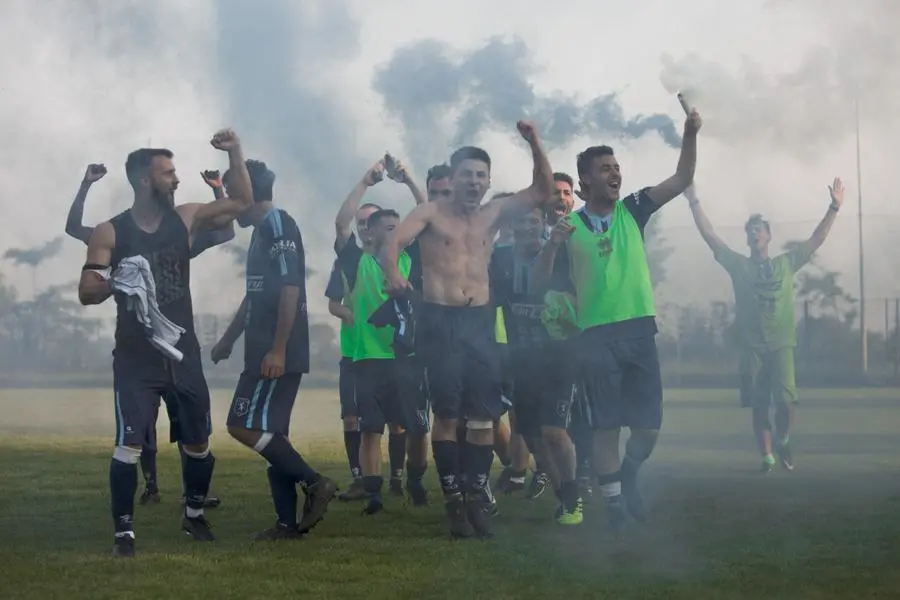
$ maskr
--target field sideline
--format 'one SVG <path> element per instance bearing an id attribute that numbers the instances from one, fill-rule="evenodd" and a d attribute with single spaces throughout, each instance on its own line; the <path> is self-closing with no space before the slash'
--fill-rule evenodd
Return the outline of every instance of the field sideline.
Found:
<path id="1" fill-rule="evenodd" d="M 113 426 L 110 390 L 0 390 L 0 598 L 284 598 L 300 595 L 309 598 L 545 598 L 790 599 L 899 598 L 900 589 L 900 392 L 896 390 L 802 390 L 798 431 L 794 434 L 798 469 L 793 473 L 758 474 L 747 412 L 738 408 L 734 390 L 667 391 L 665 424 L 658 451 L 644 473 L 644 489 L 654 505 L 652 524 L 631 527 L 620 540 L 607 536 L 597 501 L 589 505 L 583 527 L 563 530 L 549 519 L 554 507 L 550 497 L 531 504 L 517 497 L 502 498 L 494 542 L 452 542 L 446 537 L 439 505 L 418 511 L 389 496 L 384 514 L 362 518 L 359 505 L 333 504 L 325 520 L 305 541 L 261 545 L 250 538 L 273 521 L 262 460 L 229 440 L 221 428 L 231 391 L 215 390 L 213 448 L 218 460 L 212 490 L 224 500 L 220 509 L 208 512 L 219 541 L 200 546 L 178 533 L 179 466 L 174 448 L 162 446 L 159 467 L 163 504 L 136 510 L 138 559 L 116 562 L 106 557 L 111 544 L 107 474 Z M 347 480 L 335 391 L 303 391 L 295 409 L 292 437 L 314 465 L 345 484 Z M 433 501 L 439 496 L 432 466 L 428 480 Z M 166 418 L 160 418 L 160 437 L 168 435 Z"/>

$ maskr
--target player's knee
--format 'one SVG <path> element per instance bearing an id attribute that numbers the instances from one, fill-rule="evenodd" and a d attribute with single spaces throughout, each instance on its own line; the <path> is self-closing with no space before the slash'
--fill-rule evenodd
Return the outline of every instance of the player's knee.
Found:
<path id="1" fill-rule="evenodd" d="M 116 446 L 114 449 L 112 458 L 118 462 L 126 464 L 136 464 L 139 462 L 142 450 L 141 446 L 123 446 Z"/>
<path id="2" fill-rule="evenodd" d="M 651 430 L 642 430 L 633 432 L 631 437 L 626 444 L 626 455 L 634 461 L 638 462 L 642 462 L 648 459 L 655 446 L 658 435 L 658 432 Z"/>
<path id="3" fill-rule="evenodd" d="M 546 444 L 556 447 L 559 447 L 572 442 L 566 429 L 560 427 L 550 426 L 544 426 L 542 429 L 542 436 Z"/>
<path id="4" fill-rule="evenodd" d="M 201 444 L 183 444 L 183 449 L 186 456 L 198 460 L 203 460 L 210 454 L 208 442 Z"/>

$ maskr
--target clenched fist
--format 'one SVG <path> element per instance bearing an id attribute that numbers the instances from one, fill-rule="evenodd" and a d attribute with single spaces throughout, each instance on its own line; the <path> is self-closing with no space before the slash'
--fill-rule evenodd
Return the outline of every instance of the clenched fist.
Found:
<path id="1" fill-rule="evenodd" d="M 223 129 L 214 134 L 210 142 L 213 147 L 219 150 L 228 151 L 235 149 L 240 145 L 240 140 L 234 131 L 230 129 Z"/>

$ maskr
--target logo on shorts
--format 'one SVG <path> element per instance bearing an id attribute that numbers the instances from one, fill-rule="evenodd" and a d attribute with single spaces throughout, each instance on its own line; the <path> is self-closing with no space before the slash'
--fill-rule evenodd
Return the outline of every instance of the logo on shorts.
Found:
<path id="1" fill-rule="evenodd" d="M 246 398 L 239 397 L 235 399 L 233 411 L 236 416 L 242 417 L 248 414 L 250 406 L 250 400 Z"/>
<path id="2" fill-rule="evenodd" d="M 559 417 L 565 417 L 568 415 L 570 408 L 570 401 L 566 400 L 562 400 L 557 403 L 557 407 L 556 412 Z"/>
<path id="3" fill-rule="evenodd" d="M 417 424 L 421 427 L 425 427 L 427 424 L 426 416 L 424 410 L 416 410 L 416 418 Z"/>

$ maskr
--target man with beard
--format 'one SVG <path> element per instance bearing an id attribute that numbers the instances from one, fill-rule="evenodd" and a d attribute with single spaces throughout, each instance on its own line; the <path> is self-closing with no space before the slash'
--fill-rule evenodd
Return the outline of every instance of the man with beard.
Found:
<path id="1" fill-rule="evenodd" d="M 427 441 L 428 421 L 418 418 L 427 402 L 421 365 L 416 357 L 399 356 L 394 349 L 394 327 L 376 327 L 369 320 L 386 300 L 383 264 L 377 257 L 386 240 L 392 235 L 398 219 L 396 211 L 382 209 L 361 216 L 358 206 L 366 190 L 380 182 L 385 174 L 391 179 L 408 187 L 418 205 L 427 200 L 401 163 L 387 155 L 373 166 L 347 197 L 335 220 L 338 264 L 347 282 L 349 306 L 354 326 L 352 353 L 356 408 L 361 439 L 360 460 L 364 492 L 368 501 L 364 514 L 376 514 L 382 510 L 381 441 L 385 426 L 389 424 L 391 433 L 388 442 L 391 493 L 403 495 L 402 480 L 404 454 L 408 457 L 406 491 L 415 505 L 422 506 L 428 502 L 422 479 L 427 463 Z M 417 248 L 412 248 L 402 257 L 407 272 L 420 273 Z M 366 224 L 360 231 L 362 246 L 358 244 L 349 227 L 353 215 Z M 432 169 L 427 186 L 434 191 L 440 190 L 441 181 Z"/>
<path id="2" fill-rule="evenodd" d="M 546 204 L 553 194 L 552 170 L 533 125 L 521 120 L 516 127 L 531 149 L 534 164 L 533 183 L 514 195 L 481 204 L 490 186 L 490 157 L 482 148 L 462 147 L 451 156 L 453 196 L 416 207 L 404 220 L 386 245 L 382 261 L 394 294 L 407 294 L 410 283 L 398 266 L 401 250 L 417 239 L 421 248 L 423 276 L 423 303 L 418 313 L 417 352 L 426 367 L 428 388 L 434 408 L 433 452 L 453 537 L 491 537 L 488 519 L 483 509 L 483 494 L 493 458 L 493 427 L 501 412 L 501 379 L 498 348 L 495 333 L 496 309 L 491 301 L 488 267 L 499 223 Z M 460 465 L 456 423 L 461 419 L 466 420 L 467 436 L 466 464 Z M 460 486 L 460 468 L 467 472 L 467 501 Z"/>
<path id="3" fill-rule="evenodd" d="M 242 333 L 245 339 L 244 368 L 237 385 L 227 420 L 228 433 L 239 442 L 261 455 L 269 464 L 267 473 L 277 518 L 275 526 L 257 535 L 260 540 L 298 539 L 320 522 L 337 490 L 337 485 L 311 468 L 290 443 L 289 437 L 290 418 L 303 374 L 309 372 L 309 333 L 305 284 L 305 256 L 300 231 L 293 217 L 273 204 L 273 189 L 275 174 L 260 161 L 246 161 L 253 191 L 254 204 L 238 217 L 240 227 L 254 226 L 247 258 L 245 297 L 224 335 L 212 350 L 212 360 L 216 363 L 230 356 L 233 345 Z M 297 484 L 303 488 L 307 497 L 301 520 L 297 518 Z M 231 171 L 225 173 L 226 190 L 231 191 L 235 174 Z"/>
<path id="4" fill-rule="evenodd" d="M 794 419 L 797 400 L 793 350 L 796 344 L 794 305 L 794 276 L 810 259 L 827 238 L 844 199 L 844 190 L 840 178 L 835 178 L 829 189 L 831 201 L 825 215 L 808 240 L 777 256 L 770 257 L 771 230 L 768 222 L 759 215 L 752 215 L 744 227 L 751 256 L 746 257 L 730 249 L 715 233 L 692 187 L 686 191 L 695 223 L 702 237 L 713 252 L 715 260 L 725 268 L 732 281 L 736 306 L 736 320 L 742 348 L 741 373 L 741 405 L 753 409 L 753 429 L 763 461 L 762 470 L 768 474 L 776 463 L 773 449 L 785 470 L 793 470 L 794 464 L 789 435 Z M 775 404 L 775 439 L 773 443 L 770 407 Z"/>
<path id="5" fill-rule="evenodd" d="M 575 476 L 575 450 L 566 430 L 569 422 L 575 376 L 574 362 L 567 343 L 551 339 L 542 319 L 545 308 L 544 290 L 533 285 L 531 274 L 533 263 L 542 247 L 545 218 L 543 209 L 537 208 L 513 221 L 514 243 L 512 247 L 495 249 L 491 261 L 491 284 L 495 300 L 503 308 L 509 349 L 509 369 L 512 376 L 517 427 L 534 453 L 536 460 L 540 457 L 554 485 L 559 503 L 556 515 L 557 522 L 564 525 L 577 525 L 583 521 L 582 504 Z"/>
<path id="6" fill-rule="evenodd" d="M 117 433 L 110 468 L 111 510 L 115 528 L 114 556 L 134 556 L 134 498 L 137 488 L 137 463 L 152 426 L 153 402 L 166 393 L 176 398 L 180 438 L 186 455 L 184 471 L 186 501 L 181 528 L 199 542 L 215 540 L 203 510 L 215 463 L 208 441 L 211 431 L 209 391 L 203 374 L 199 346 L 194 329 L 190 285 L 190 254 L 198 231 L 225 226 L 253 203 L 252 190 L 239 140 L 231 130 L 222 130 L 210 142 L 217 149 L 228 152 L 231 169 L 234 173 L 234 197 L 218 199 L 207 204 L 193 203 L 174 206 L 174 194 L 179 182 L 170 150 L 143 148 L 130 153 L 126 162 L 126 174 L 135 193 L 132 208 L 97 226 L 90 238 L 78 290 L 82 305 L 100 304 L 115 294 L 117 317 L 113 366 Z"/>
<path id="7" fill-rule="evenodd" d="M 655 299 L 643 242 L 643 229 L 656 210 L 684 192 L 692 182 L 696 163 L 697 135 L 701 125 L 700 116 L 693 110 L 686 119 L 681 153 L 675 174 L 656 186 L 644 189 L 620 200 L 621 171 L 611 147 L 594 145 L 578 155 L 577 166 L 584 208 L 557 223 L 557 231 L 543 249 L 533 274 L 539 285 L 548 283 L 553 275 L 570 280 L 575 293 L 578 328 L 582 330 L 575 355 L 581 359 L 580 378 L 592 419 L 594 449 L 593 464 L 606 505 L 610 528 L 614 531 L 623 529 L 629 512 L 636 520 L 646 520 L 646 512 L 637 487 L 637 472 L 654 449 L 662 421 L 662 383 L 656 343 Z M 622 427 L 631 429 L 624 460 L 619 459 L 619 438 Z"/>
<path id="8" fill-rule="evenodd" d="M 90 187 L 106 175 L 107 170 L 104 164 L 90 164 L 87 168 L 81 184 L 68 213 L 65 231 L 68 235 L 87 245 L 95 227 L 83 225 L 84 206 Z M 157 467 L 157 438 L 156 425 L 161 400 L 157 398 L 154 404 L 152 418 L 153 426 L 150 431 L 149 440 L 142 450 L 140 461 L 141 469 L 145 482 L 145 488 L 140 498 L 140 504 L 145 505 L 157 504 L 161 500 L 158 486 Z M 210 248 L 230 241 L 234 236 L 233 224 L 229 223 L 226 227 L 198 231 L 191 253 L 192 259 Z M 170 423 L 170 441 L 177 444 L 183 468 L 186 455 L 178 438 L 177 415 L 173 400 L 167 396 L 164 399 Z M 218 170 L 208 170 L 201 173 L 202 178 L 211 187 L 215 199 L 223 198 L 222 185 Z M 221 503 L 218 497 L 208 496 L 205 501 L 204 508 L 215 508 Z M 181 502 L 184 503 L 184 483 L 182 474 L 182 493 Z"/>

